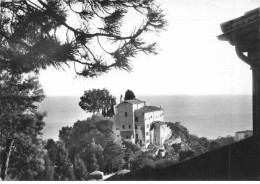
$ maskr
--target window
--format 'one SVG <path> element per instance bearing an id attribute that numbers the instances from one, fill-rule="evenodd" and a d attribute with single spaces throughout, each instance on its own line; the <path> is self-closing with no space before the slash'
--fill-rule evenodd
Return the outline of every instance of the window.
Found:
<path id="1" fill-rule="evenodd" d="M 126 139 L 129 139 L 129 136 L 126 136 Z"/>
<path id="2" fill-rule="evenodd" d="M 149 128 L 149 124 L 147 124 L 147 128 Z"/>
<path id="3" fill-rule="evenodd" d="M 125 117 L 127 117 L 127 112 L 125 112 Z"/>
<path id="4" fill-rule="evenodd" d="M 118 128 L 115 129 L 118 130 Z"/>
<path id="5" fill-rule="evenodd" d="M 138 117 L 135 117 L 135 122 L 138 122 Z"/>
<path id="6" fill-rule="evenodd" d="M 119 135 L 116 136 L 119 137 Z"/>
<path id="7" fill-rule="evenodd" d="M 135 125 L 135 129 L 137 129 L 137 125 Z"/>
<path id="8" fill-rule="evenodd" d="M 129 129 L 131 129 L 131 125 L 129 125 Z"/>
<path id="9" fill-rule="evenodd" d="M 136 134 L 136 139 L 138 139 L 138 134 Z"/>
<path id="10" fill-rule="evenodd" d="M 146 140 L 146 143 L 149 143 L 149 140 Z"/>
<path id="11" fill-rule="evenodd" d="M 148 134 L 150 133 L 146 132 L 146 136 L 150 135 Z"/>
<path id="12" fill-rule="evenodd" d="M 125 129 L 125 126 L 123 124 L 123 129 Z"/>

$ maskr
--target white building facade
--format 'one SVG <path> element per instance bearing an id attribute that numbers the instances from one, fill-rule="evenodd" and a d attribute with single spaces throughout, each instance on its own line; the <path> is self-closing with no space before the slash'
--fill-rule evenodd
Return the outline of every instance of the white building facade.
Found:
<path id="1" fill-rule="evenodd" d="M 171 132 L 163 124 L 162 128 L 151 129 L 153 122 L 163 122 L 163 113 L 164 113 L 163 109 L 153 106 L 145 106 L 145 102 L 137 99 L 132 100 L 127 100 L 122 102 L 116 106 L 115 115 L 115 122 L 116 136 L 122 138 L 120 139 L 130 141 L 133 143 L 138 144 L 147 148 L 150 143 L 155 143 L 155 139 L 157 140 L 159 135 L 160 143 L 165 141 L 166 137 L 169 137 L 169 133 L 171 136 Z M 162 132 L 158 134 L 157 131 Z M 165 130 L 166 134 L 163 130 Z"/>
<path id="2" fill-rule="evenodd" d="M 251 130 L 246 130 L 244 131 L 240 131 L 235 133 L 235 139 L 234 137 L 235 141 L 235 142 L 245 139 L 253 135 L 253 131 Z"/>
<path id="3" fill-rule="evenodd" d="M 153 140 L 150 140 L 153 142 L 150 142 L 156 145 L 160 145 L 164 144 L 164 142 L 170 138 L 172 134 L 171 130 L 167 125 L 166 123 L 158 121 L 154 122 L 153 123 L 151 129 L 153 131 L 151 131 L 154 136 L 153 135 Z"/>

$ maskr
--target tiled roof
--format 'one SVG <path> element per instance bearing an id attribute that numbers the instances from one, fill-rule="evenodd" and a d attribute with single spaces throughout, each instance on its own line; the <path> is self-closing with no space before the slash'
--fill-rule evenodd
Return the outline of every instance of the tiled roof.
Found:
<path id="1" fill-rule="evenodd" d="M 120 105 L 121 104 L 125 103 L 138 104 L 143 103 L 145 102 L 138 99 L 133 99 L 131 100 L 126 100 L 117 105 L 116 107 Z"/>
<path id="2" fill-rule="evenodd" d="M 122 103 L 127 102 L 133 104 L 138 104 L 143 103 L 145 102 L 138 99 L 133 99 L 131 100 L 126 100 Z"/>
<path id="3" fill-rule="evenodd" d="M 245 131 L 240 131 L 234 133 L 241 133 L 250 132 L 254 132 L 251 130 L 243 130 Z"/>
<path id="4" fill-rule="evenodd" d="M 136 111 L 136 112 L 141 113 L 143 113 L 150 112 L 163 110 L 163 109 L 153 106 L 145 106 L 137 110 Z"/>

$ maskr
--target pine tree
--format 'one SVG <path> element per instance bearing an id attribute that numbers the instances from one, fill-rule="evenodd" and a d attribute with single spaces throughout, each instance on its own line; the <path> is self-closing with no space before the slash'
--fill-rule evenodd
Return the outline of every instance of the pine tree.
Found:
<path id="1" fill-rule="evenodd" d="M 130 100 L 135 99 L 135 94 L 133 93 L 134 92 L 128 89 L 125 93 L 125 97 L 124 100 Z"/>
<path id="2" fill-rule="evenodd" d="M 35 103 L 43 100 L 44 96 L 43 91 L 39 85 L 37 76 L 26 76 L 19 74 L 12 74 L 6 70 L 0 69 L 0 121 L 0 146 L 5 149 L 5 153 L 2 157 L 1 178 L 4 181 L 8 175 L 8 179 L 14 178 L 19 179 L 25 176 L 32 176 L 28 179 L 35 178 L 44 168 L 44 151 L 41 137 L 43 128 L 45 124 L 43 120 L 45 113 L 39 112 Z M 24 171 L 29 172 L 25 174 Z"/>
<path id="3" fill-rule="evenodd" d="M 94 113 L 102 111 L 102 115 L 105 117 L 111 117 L 115 114 L 111 111 L 112 106 L 116 103 L 116 98 L 110 94 L 108 90 L 104 88 L 105 89 L 99 90 L 101 89 L 94 89 L 85 91 L 83 96 L 80 97 L 80 101 L 79 104 L 81 108 L 87 112 L 92 112 Z"/>
<path id="4" fill-rule="evenodd" d="M 46 154 L 45 157 L 45 175 L 44 180 L 47 181 L 45 180 L 49 181 L 53 181 L 54 179 L 54 164 L 50 159 L 48 154 Z"/>
<path id="5" fill-rule="evenodd" d="M 89 174 L 86 166 L 84 162 L 80 157 L 79 153 L 78 155 L 75 156 L 74 161 L 74 171 L 76 179 L 80 181 L 87 180 L 88 178 L 88 174 Z"/>
<path id="6" fill-rule="evenodd" d="M 55 166 L 54 180 L 63 181 L 71 181 L 75 180 L 75 178 L 73 166 L 69 158 L 69 154 L 67 149 L 65 146 L 64 142 L 59 141 L 56 143 L 56 147 L 53 148 L 57 150 L 53 153 L 56 153 L 54 162 Z"/>
<path id="7" fill-rule="evenodd" d="M 70 1 L 66 0 L 24 0 L 20 1 L 2 0 L 0 6 L 0 38 L 2 46 L 0 50 L 0 67 L 6 67 L 11 68 L 13 72 L 26 72 L 37 71 L 40 69 L 45 69 L 51 65 L 58 68 L 68 65 L 72 63 L 77 74 L 84 77 L 95 77 L 114 69 L 119 69 L 131 71 L 131 59 L 135 57 L 138 53 L 153 54 L 157 54 L 156 48 L 158 44 L 145 38 L 150 34 L 155 34 L 165 29 L 167 25 L 163 11 L 154 0 L 117 1 L 111 0 L 98 1 L 94 0 L 85 1 L 77 0 Z M 129 24 L 128 16 L 138 16 L 140 21 L 135 20 L 134 25 Z M 78 24 L 68 21 L 70 16 L 75 16 L 79 19 Z M 61 37 L 67 38 L 62 40 Z M 60 36 L 63 31 L 64 33 Z"/>

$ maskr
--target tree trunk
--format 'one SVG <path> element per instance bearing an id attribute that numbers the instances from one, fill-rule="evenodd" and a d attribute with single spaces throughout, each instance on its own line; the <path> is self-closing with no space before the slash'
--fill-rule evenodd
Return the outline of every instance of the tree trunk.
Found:
<path id="1" fill-rule="evenodd" d="M 4 151 L 3 158 L 3 163 L 1 169 L 1 179 L 4 181 L 7 174 L 9 162 L 9 160 L 11 153 L 13 143 L 13 139 L 7 139 L 6 144 L 5 153 Z"/>

